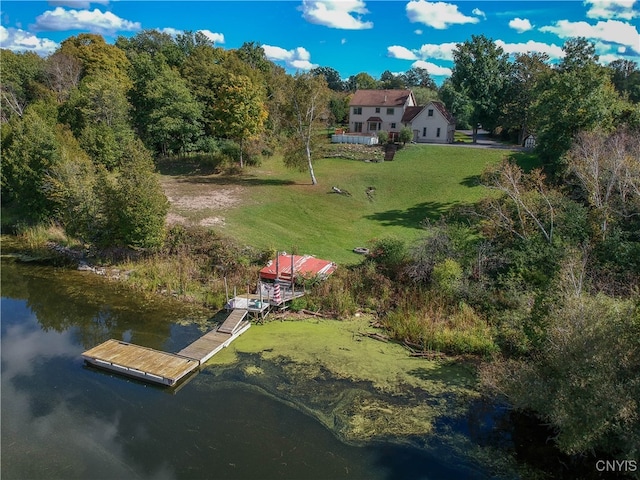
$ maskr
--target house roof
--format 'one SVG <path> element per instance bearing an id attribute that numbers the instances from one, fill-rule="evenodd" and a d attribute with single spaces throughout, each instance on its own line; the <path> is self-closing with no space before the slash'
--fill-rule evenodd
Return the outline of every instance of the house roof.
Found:
<path id="1" fill-rule="evenodd" d="M 420 106 L 413 106 L 411 107 L 407 107 L 405 111 L 401 120 L 402 123 L 410 123 L 420 112 L 424 107 Z"/>
<path id="2" fill-rule="evenodd" d="M 406 102 L 408 98 L 412 93 L 411 90 L 357 90 L 352 97 L 350 102 L 350 106 L 386 106 L 390 107 L 397 106 L 403 106 Z"/>
<path id="3" fill-rule="evenodd" d="M 372 116 L 367 119 L 367 122 L 382 122 L 382 120 L 381 118 L 376 116 Z"/>
<path id="4" fill-rule="evenodd" d="M 438 101 L 433 101 L 429 103 L 431 103 L 438 109 L 443 116 L 447 119 L 448 123 L 455 123 L 455 119 L 453 115 L 448 111 L 443 103 Z"/>
<path id="5" fill-rule="evenodd" d="M 291 280 L 292 268 L 294 277 L 298 276 L 305 277 L 313 277 L 318 276 L 324 278 L 333 273 L 337 267 L 335 263 L 308 255 L 303 256 L 286 254 L 277 255 L 277 258 L 269 262 L 265 267 L 260 270 L 260 277 L 263 279 L 280 279 Z"/>

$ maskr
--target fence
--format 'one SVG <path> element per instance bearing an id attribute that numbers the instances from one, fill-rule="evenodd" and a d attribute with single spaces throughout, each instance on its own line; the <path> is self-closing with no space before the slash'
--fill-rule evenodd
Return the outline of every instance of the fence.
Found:
<path id="1" fill-rule="evenodd" d="M 363 135 L 347 134 L 333 134 L 332 137 L 332 143 L 348 143 L 353 144 L 374 145 L 378 144 L 378 137 L 376 136 Z"/>

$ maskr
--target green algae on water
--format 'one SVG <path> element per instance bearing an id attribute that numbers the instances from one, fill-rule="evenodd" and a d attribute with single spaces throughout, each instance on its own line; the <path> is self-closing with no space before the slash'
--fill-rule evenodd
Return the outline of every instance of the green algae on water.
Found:
<path id="1" fill-rule="evenodd" d="M 226 369 L 243 372 L 244 380 L 314 416 L 345 441 L 358 443 L 385 438 L 404 438 L 428 435 L 432 432 L 434 419 L 444 416 L 455 416 L 464 414 L 468 400 L 479 396 L 475 390 L 476 378 L 471 370 L 459 364 L 410 357 L 402 345 L 377 341 L 363 334 L 375 331 L 366 317 L 346 321 L 324 320 L 274 321 L 254 326 L 228 347 L 210 360 L 208 372 L 223 375 Z"/>

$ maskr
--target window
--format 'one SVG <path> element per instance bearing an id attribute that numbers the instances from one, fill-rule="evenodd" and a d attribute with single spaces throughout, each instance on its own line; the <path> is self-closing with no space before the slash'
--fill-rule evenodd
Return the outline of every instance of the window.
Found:
<path id="1" fill-rule="evenodd" d="M 353 110 L 353 114 L 357 115 L 362 114 L 362 107 L 354 107 Z"/>
<path id="2" fill-rule="evenodd" d="M 436 137 L 440 137 L 441 128 L 437 128 L 437 130 Z"/>
<path id="3" fill-rule="evenodd" d="M 377 129 L 378 123 L 376 122 L 371 122 L 370 121 L 368 130 L 371 131 L 376 131 Z"/>
<path id="4" fill-rule="evenodd" d="M 426 137 L 426 132 L 427 130 L 425 126 L 423 129 L 423 131 L 422 136 L 425 137 Z"/>
<path id="5" fill-rule="evenodd" d="M 387 108 L 386 112 L 388 116 L 389 115 L 393 115 L 394 113 L 394 108 Z"/>
<path id="6" fill-rule="evenodd" d="M 380 113 L 380 107 L 376 107 L 375 109 L 375 113 Z"/>
<path id="7" fill-rule="evenodd" d="M 433 117 L 433 109 L 429 109 L 428 111 L 428 115 L 429 117 Z"/>
<path id="8" fill-rule="evenodd" d="M 362 132 L 362 122 L 355 122 L 354 125 L 354 131 L 357 132 Z"/>
<path id="9" fill-rule="evenodd" d="M 396 123 L 391 123 L 390 127 L 391 129 L 395 129 L 396 127 Z"/>

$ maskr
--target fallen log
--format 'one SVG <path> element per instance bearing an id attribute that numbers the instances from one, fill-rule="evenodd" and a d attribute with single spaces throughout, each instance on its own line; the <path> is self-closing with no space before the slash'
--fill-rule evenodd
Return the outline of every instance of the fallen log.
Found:
<path id="1" fill-rule="evenodd" d="M 364 332 L 366 333 L 361 333 L 360 335 L 364 336 L 388 343 L 390 339 L 388 336 L 376 333 L 368 332 Z"/>
<path id="2" fill-rule="evenodd" d="M 322 318 L 327 318 L 326 315 L 323 314 L 318 312 L 314 312 L 309 310 L 303 309 L 301 309 L 300 312 L 306 315 L 309 315 Z"/>
<path id="3" fill-rule="evenodd" d="M 445 354 L 441 352 L 411 352 L 413 353 L 409 353 L 410 357 L 427 358 L 440 358 L 445 357 Z"/>

